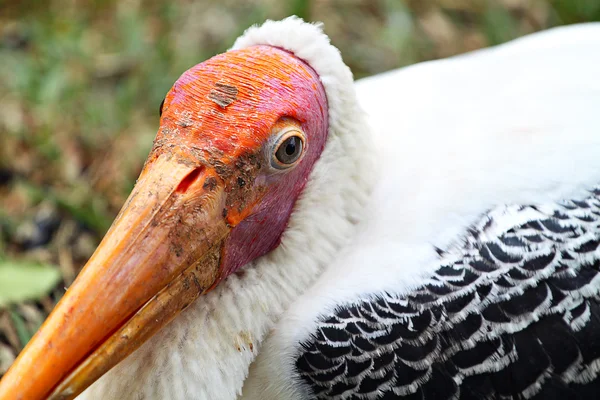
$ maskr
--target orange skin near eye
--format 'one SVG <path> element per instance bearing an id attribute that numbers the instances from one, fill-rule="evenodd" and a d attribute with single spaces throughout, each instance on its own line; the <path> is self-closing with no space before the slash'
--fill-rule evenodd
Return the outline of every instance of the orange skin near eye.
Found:
<path id="1" fill-rule="evenodd" d="M 183 74 L 166 96 L 161 119 L 161 126 L 156 139 L 154 152 L 170 151 L 174 147 L 185 150 L 187 157 L 194 157 L 193 162 L 213 166 L 219 182 L 232 182 L 232 177 L 239 176 L 245 183 L 243 188 L 226 183 L 227 201 L 223 213 L 229 225 L 234 228 L 224 251 L 223 278 L 243 265 L 276 247 L 284 230 L 296 199 L 304 187 L 311 169 L 323 150 L 327 136 L 328 115 L 326 95 L 316 72 L 307 64 L 287 51 L 269 46 L 259 45 L 218 55 L 190 69 Z M 271 176 L 267 165 L 272 135 L 277 124 L 284 123 L 282 119 L 289 119 L 299 123 L 306 136 L 305 155 L 299 164 L 276 179 Z M 259 176 L 269 180 L 268 184 L 254 184 Z"/>
<path id="2" fill-rule="evenodd" d="M 313 91 L 313 97 L 322 90 L 315 80 L 315 74 L 308 65 L 284 51 L 268 46 L 256 46 L 229 52 L 215 57 L 189 70 L 182 75 L 166 96 L 161 121 L 161 128 L 155 141 L 159 144 L 165 140 L 198 149 L 210 149 L 212 154 L 198 156 L 203 158 L 210 157 L 214 160 L 226 164 L 244 153 L 258 150 L 268 138 L 276 121 L 283 116 L 291 117 L 302 123 L 306 122 L 308 115 L 301 115 L 300 111 L 312 106 L 299 90 Z M 221 106 L 213 99 L 226 96 L 226 106 Z M 321 106 L 318 113 L 325 114 Z M 307 89 L 307 82 L 311 83 Z"/>

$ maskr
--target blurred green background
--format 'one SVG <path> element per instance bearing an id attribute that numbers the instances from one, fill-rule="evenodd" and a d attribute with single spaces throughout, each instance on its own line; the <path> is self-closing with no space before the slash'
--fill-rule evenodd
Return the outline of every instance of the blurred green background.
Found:
<path id="1" fill-rule="evenodd" d="M 421 61 L 448 56 L 504 42 L 548 27 L 600 19 L 600 0 L 296 0 L 292 1 L 262 0 L 244 1 L 222 0 L 182 1 L 98 0 L 0 1 L 0 375 L 7 369 L 16 355 L 33 334 L 95 248 L 133 186 L 157 130 L 159 105 L 169 88 L 183 71 L 215 54 L 226 50 L 248 25 L 295 14 L 307 20 L 325 22 L 325 30 L 358 78 Z"/>

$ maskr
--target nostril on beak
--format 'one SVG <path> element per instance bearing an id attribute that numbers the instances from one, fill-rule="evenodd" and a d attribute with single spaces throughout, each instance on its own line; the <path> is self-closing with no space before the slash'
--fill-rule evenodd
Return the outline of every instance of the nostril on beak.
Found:
<path id="1" fill-rule="evenodd" d="M 177 187 L 176 190 L 177 193 L 185 193 L 194 182 L 199 178 L 201 174 L 204 170 L 203 166 L 196 168 L 189 173 L 189 174 L 184 177 Z"/>

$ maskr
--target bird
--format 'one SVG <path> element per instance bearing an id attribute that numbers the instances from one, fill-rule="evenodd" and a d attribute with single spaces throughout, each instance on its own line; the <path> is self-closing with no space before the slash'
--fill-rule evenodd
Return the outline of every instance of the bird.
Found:
<path id="1" fill-rule="evenodd" d="M 599 105 L 600 23 L 591 23 L 555 28 L 488 49 L 406 67 L 354 82 L 350 71 L 320 25 L 292 17 L 249 28 L 229 50 L 191 68 L 179 78 L 163 100 L 157 138 L 132 193 L 91 259 L 0 383 L 0 399 L 175 399 L 595 399 L 600 389 L 600 133 Z"/>

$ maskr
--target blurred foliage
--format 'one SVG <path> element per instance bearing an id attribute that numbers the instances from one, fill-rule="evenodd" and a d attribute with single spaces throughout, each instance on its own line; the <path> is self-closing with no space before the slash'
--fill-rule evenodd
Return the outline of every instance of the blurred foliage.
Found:
<path id="1" fill-rule="evenodd" d="M 0 260 L 0 306 L 5 306 L 12 303 L 38 298 L 45 295 L 60 281 L 61 276 L 60 269 L 47 266 L 28 263 L 4 260 Z"/>
<path id="2" fill-rule="evenodd" d="M 293 0 L 286 2 L 273 0 L 223 1 L 53 0 L 42 2 L 31 0 L 0 0 L 0 258 L 11 261 L 15 275 L 9 278 L 0 271 L 0 299 L 6 296 L 8 280 L 24 279 L 23 294 L 28 284 L 39 289 L 35 301 L 16 303 L 0 311 L 0 374 L 4 371 L 59 298 L 101 239 L 134 183 L 152 143 L 158 124 L 158 107 L 166 92 L 183 71 L 215 54 L 226 50 L 248 25 L 295 14 L 307 20 L 325 22 L 325 29 L 357 78 L 421 61 L 444 57 L 503 42 L 548 27 L 600 19 L 600 0 Z M 61 282 L 54 285 L 54 274 L 31 284 L 31 264 L 57 265 Z M 48 293 L 48 282 L 55 288 Z"/>

